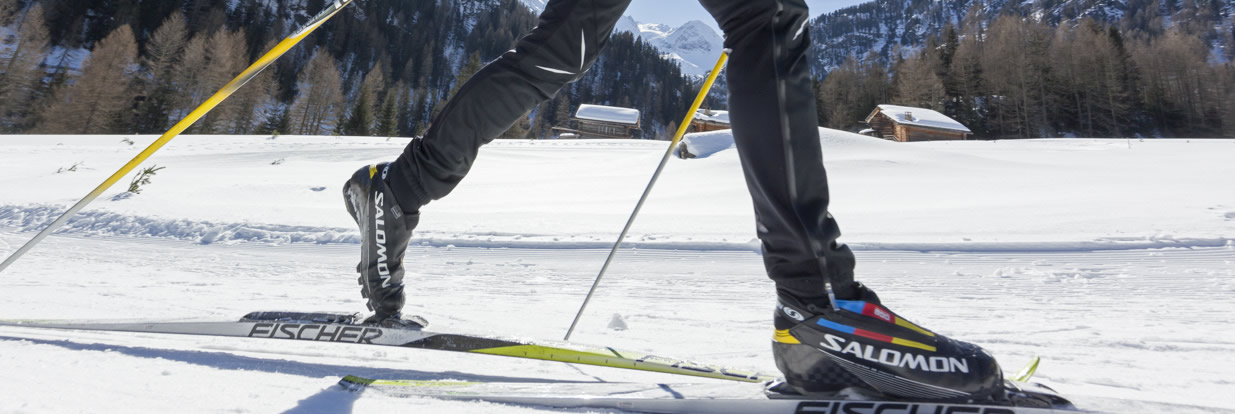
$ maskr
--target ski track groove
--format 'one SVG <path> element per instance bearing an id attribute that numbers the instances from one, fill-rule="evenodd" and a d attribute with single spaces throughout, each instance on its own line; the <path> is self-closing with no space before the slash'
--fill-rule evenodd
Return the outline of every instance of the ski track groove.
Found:
<path id="1" fill-rule="evenodd" d="M 1235 338 L 1229 331 L 1230 315 L 1208 305 L 1229 300 L 1230 290 L 1198 288 L 1201 283 L 1230 286 L 1235 251 L 1219 248 L 1053 252 L 965 252 L 857 251 L 859 279 L 873 286 L 892 309 L 939 332 L 987 345 L 1011 369 L 1035 353 L 1045 356 L 1041 379 L 1085 405 L 1110 412 L 1192 410 L 1219 412 L 1232 404 L 1231 397 L 1190 390 L 1204 384 L 1221 387 L 1231 369 Z M 68 317 L 129 317 L 136 315 L 225 319 L 258 309 L 363 310 L 351 265 L 357 255 L 354 245 L 236 243 L 211 245 L 155 238 L 54 236 L 0 279 L 0 292 L 6 292 L 0 311 L 7 318 L 35 317 L 52 306 Z M 737 251 L 622 249 L 584 318 L 575 340 L 629 349 L 651 349 L 663 354 L 774 371 L 767 345 L 774 292 L 757 253 Z M 413 245 L 408 250 L 409 311 L 423 314 L 441 329 L 546 339 L 559 338 L 609 249 L 452 248 Z M 73 342 L 159 347 L 371 367 L 415 367 L 420 377 L 433 370 L 457 370 L 453 377 L 467 379 L 498 371 L 524 368 L 533 377 L 595 380 L 666 380 L 592 367 L 558 366 L 490 359 L 461 369 L 446 362 L 427 363 L 425 351 L 373 349 L 311 344 L 293 350 L 261 341 L 239 342 L 169 336 L 48 332 L 2 329 L 0 349 L 11 349 L 11 338 L 65 338 Z M 630 329 L 616 332 L 604 327 L 613 314 L 622 314 Z M 64 276 L 52 285 L 38 271 L 54 264 Z M 17 245 L 27 234 L 0 231 L 0 244 Z M 1181 369 L 1190 374 L 1155 379 L 1154 373 Z M 464 357 L 432 355 L 434 361 L 466 361 Z M 131 277 L 94 279 L 90 271 Z M 156 268 L 149 265 L 151 257 L 173 258 Z M 78 259 L 67 264 L 57 261 L 56 251 Z M 674 342 L 658 341 L 662 332 L 676 332 Z"/>

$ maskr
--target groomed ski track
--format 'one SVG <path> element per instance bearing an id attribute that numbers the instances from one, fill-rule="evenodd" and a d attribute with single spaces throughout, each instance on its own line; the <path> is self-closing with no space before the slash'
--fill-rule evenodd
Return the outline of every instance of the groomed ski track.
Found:
<path id="1" fill-rule="evenodd" d="M 1222 278 L 1212 278 L 1210 286 L 1180 283 L 1181 276 L 1230 266 L 1231 251 L 1224 248 L 1053 253 L 858 251 L 861 270 L 891 304 L 938 330 L 987 344 L 1005 364 L 1014 365 L 1038 352 L 1047 356 L 1037 378 L 1068 394 L 1082 408 L 1120 412 L 1217 412 L 1231 400 L 1220 392 L 1235 343 L 1212 335 L 1229 323 Z M 332 385 L 346 373 L 381 378 L 513 381 L 587 381 L 682 382 L 682 378 L 601 368 L 423 351 L 312 343 L 155 335 L 44 331 L 0 328 L 0 363 L 20 378 L 0 385 L 6 402 L 0 412 L 158 411 L 187 409 L 191 411 L 310 412 L 367 411 L 371 409 L 432 410 L 436 412 L 553 412 L 544 408 L 361 395 L 341 391 Z M 54 268 L 53 279 L 39 280 L 27 270 L 4 281 L 7 301 L 0 307 L 9 318 L 73 317 L 112 318 L 154 317 L 210 319 L 232 318 L 254 309 L 356 309 L 352 279 L 331 270 L 354 255 L 350 245 L 207 245 L 152 239 L 55 237 L 45 247 L 83 260 L 63 262 L 47 254 L 33 255 L 25 269 Z M 743 251 L 642 250 L 622 252 L 621 262 L 581 325 L 577 340 L 735 365 L 772 369 L 766 323 L 771 287 L 760 276 L 760 256 Z M 408 260 L 420 265 L 409 309 L 425 316 L 438 327 L 549 339 L 559 337 L 604 250 L 450 248 L 412 247 Z M 153 256 L 175 261 L 175 270 L 162 271 L 147 264 Z M 619 332 L 606 327 L 617 313 L 630 328 Z M 0 233 L 0 241 L 11 245 L 22 240 L 9 229 Z M 74 389 L 74 401 L 54 397 L 64 389 Z"/>

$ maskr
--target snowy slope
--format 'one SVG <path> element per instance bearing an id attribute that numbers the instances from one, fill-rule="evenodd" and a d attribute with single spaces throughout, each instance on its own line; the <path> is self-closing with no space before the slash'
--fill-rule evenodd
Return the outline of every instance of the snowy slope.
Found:
<path id="1" fill-rule="evenodd" d="M 1050 140 L 900 144 L 823 130 L 835 213 L 858 255 L 860 279 L 875 287 L 891 308 L 937 331 L 985 344 L 1010 369 L 1037 353 L 1047 358 L 1038 377 L 1088 408 L 1111 412 L 1220 412 L 1235 405 L 1226 388 L 1235 365 L 1230 296 L 1235 290 L 1235 178 L 1235 140 L 1180 141 Z M 358 248 L 339 193 L 342 182 L 357 166 L 395 156 L 407 141 L 364 138 L 180 137 L 147 163 L 166 166 L 140 195 L 122 198 L 116 188 L 0 277 L 0 318 L 156 318 L 229 319 L 255 309 L 363 310 L 353 272 Z M 424 315 L 439 329 L 543 338 L 560 338 L 662 152 L 663 141 L 499 141 L 485 148 L 471 175 L 450 198 L 427 205 L 409 255 L 409 311 Z M 385 378 L 693 382 L 657 374 L 436 352 L 312 343 L 0 328 L 0 365 L 21 381 L 0 381 L 0 412 L 338 412 L 342 411 L 545 412 L 544 408 L 394 398 L 344 392 L 331 385 L 345 373 Z M 762 274 L 749 204 L 729 134 L 717 132 L 689 137 L 713 144 L 700 159 L 672 160 L 635 227 L 575 335 L 575 340 L 767 370 L 774 369 L 767 344 L 773 291 Z M 111 136 L 0 136 L 0 256 L 13 251 L 42 225 L 154 139 Z M 616 313 L 630 326 L 621 332 L 606 328 Z"/>
<path id="2" fill-rule="evenodd" d="M 705 75 L 713 66 L 724 48 L 723 43 L 723 38 L 705 23 L 696 20 L 688 22 L 677 28 L 673 28 L 660 24 L 639 24 L 640 34 L 644 40 L 661 50 L 665 58 L 679 62 L 684 74 L 700 76 Z"/>

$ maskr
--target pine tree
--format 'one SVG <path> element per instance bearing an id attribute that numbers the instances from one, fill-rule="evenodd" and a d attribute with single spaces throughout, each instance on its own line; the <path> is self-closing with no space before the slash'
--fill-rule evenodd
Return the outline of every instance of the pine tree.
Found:
<path id="1" fill-rule="evenodd" d="M 561 92 L 556 99 L 556 104 L 554 112 L 554 121 L 555 125 L 563 127 L 569 127 L 569 120 L 571 119 L 572 107 L 569 95 Z"/>
<path id="2" fill-rule="evenodd" d="M 406 95 L 405 87 L 402 82 L 398 82 L 394 88 L 387 93 L 381 105 L 381 109 L 378 116 L 376 132 L 379 136 L 392 137 L 399 135 L 398 121 L 399 113 L 398 105 L 401 98 L 399 95 Z"/>
<path id="3" fill-rule="evenodd" d="M 483 67 L 478 53 L 472 53 L 469 57 L 466 63 L 459 70 L 455 78 L 451 88 L 444 99 L 439 100 L 434 106 L 431 117 L 435 119 L 447 103 L 470 78 Z"/>
<path id="4" fill-rule="evenodd" d="M 344 127 L 343 135 L 360 136 L 369 136 L 375 132 L 376 122 L 378 115 L 378 107 L 381 91 L 385 86 L 385 82 L 380 65 L 370 70 L 362 82 L 359 93 Z"/>
<path id="5" fill-rule="evenodd" d="M 130 97 L 125 95 L 131 75 L 130 70 L 136 63 L 137 55 L 136 42 L 131 28 L 126 25 L 118 28 L 97 44 L 90 57 L 83 65 L 82 75 L 71 84 L 56 92 L 42 122 L 37 130 L 42 133 L 61 133 L 84 134 L 114 133 L 125 132 L 110 130 L 115 117 L 128 109 Z"/>

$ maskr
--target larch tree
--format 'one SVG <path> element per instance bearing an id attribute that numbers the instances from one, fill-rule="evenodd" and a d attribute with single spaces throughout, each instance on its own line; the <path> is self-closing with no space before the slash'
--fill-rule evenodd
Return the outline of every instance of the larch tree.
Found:
<path id="1" fill-rule="evenodd" d="M 4 48 L 0 55 L 0 97 L 0 119 L 3 119 L 3 130 L 13 132 L 20 131 L 28 128 L 30 119 L 36 116 L 37 109 L 32 109 L 31 104 L 41 88 L 42 79 L 45 75 L 40 66 L 48 54 L 48 32 L 44 22 L 43 6 L 34 3 L 20 18 L 15 36 L 5 40 Z M 5 16 L 12 11 L 5 12 L 4 8 L 14 8 L 10 3 L 0 8 L 0 16 Z"/>
<path id="2" fill-rule="evenodd" d="M 143 59 L 144 72 L 144 99 L 139 103 L 134 126 L 141 132 L 156 133 L 166 129 L 169 125 L 169 115 L 173 111 L 178 93 L 175 84 L 180 61 L 188 40 L 187 28 L 183 16 L 179 11 L 174 11 L 152 35 L 146 47 L 146 53 Z"/>
<path id="3" fill-rule="evenodd" d="M 236 92 L 224 105 L 232 105 L 234 109 L 234 117 L 229 134 L 247 134 L 256 132 L 276 113 L 281 112 L 274 103 L 280 92 L 276 76 L 276 72 L 273 68 L 269 68 L 255 76 L 245 85 Z M 262 50 L 267 51 L 273 48 L 276 42 L 270 40 Z M 245 62 L 238 66 L 237 73 L 246 68 L 249 63 Z M 243 38 L 245 32 L 239 31 L 233 35 Z M 239 61 L 243 61 L 244 57 L 239 57 Z"/>
<path id="4" fill-rule="evenodd" d="M 341 76 L 332 56 L 325 50 L 318 50 L 298 78 L 299 93 L 290 111 L 292 129 L 296 134 L 307 135 L 324 135 L 332 132 L 340 117 L 343 100 Z"/>
<path id="5" fill-rule="evenodd" d="M 69 85 L 55 92 L 44 118 L 37 130 L 44 133 L 95 134 L 125 132 L 111 130 L 117 116 L 128 110 L 131 97 L 127 94 L 130 79 L 136 66 L 137 56 L 137 44 L 132 30 L 127 24 L 116 29 L 96 45 L 90 57 L 83 63 L 82 74 Z"/>
<path id="6" fill-rule="evenodd" d="M 905 61 L 899 69 L 899 77 L 894 101 L 898 104 L 937 110 L 943 110 L 942 106 L 945 96 L 945 89 L 943 81 L 937 74 L 936 68 L 939 60 L 932 58 L 933 54 L 922 54 Z"/>
<path id="7" fill-rule="evenodd" d="M 186 116 L 212 93 L 209 89 L 205 72 L 209 62 L 208 57 L 207 38 L 201 34 L 193 37 L 185 44 L 180 61 L 175 70 L 172 82 L 175 92 L 172 102 L 171 118 L 180 119 Z"/>
<path id="8" fill-rule="evenodd" d="M 209 98 L 229 82 L 245 68 L 248 54 L 243 31 L 231 32 L 221 28 L 211 35 L 207 44 L 207 52 L 208 62 L 203 73 L 204 87 L 202 98 Z M 243 100 L 228 99 L 210 112 L 197 123 L 196 128 L 197 133 L 216 134 L 225 134 L 233 132 L 239 114 L 242 110 Z M 252 122 L 252 116 L 245 116 L 245 122 Z"/>

